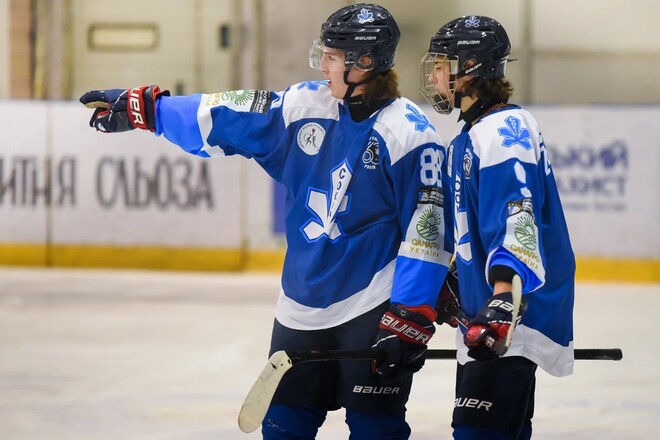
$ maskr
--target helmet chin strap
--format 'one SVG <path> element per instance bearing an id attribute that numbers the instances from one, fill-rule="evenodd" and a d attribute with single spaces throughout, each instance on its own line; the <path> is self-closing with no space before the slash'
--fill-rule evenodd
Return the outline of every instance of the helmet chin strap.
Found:
<path id="1" fill-rule="evenodd" d="M 464 95 L 463 93 L 459 91 L 455 91 L 454 94 L 454 101 L 453 108 L 461 108 L 461 102 Z M 461 120 L 459 115 L 459 121 Z"/>
<path id="2" fill-rule="evenodd" d="M 497 103 L 490 100 L 485 101 L 479 97 L 465 112 L 461 108 L 461 99 L 468 94 L 472 94 L 476 87 L 477 87 L 485 80 L 481 77 L 477 77 L 475 80 L 469 83 L 465 91 L 455 91 L 455 106 L 461 110 L 458 121 L 462 120 L 469 124 L 470 124 L 476 120 L 491 107 Z"/>
<path id="3" fill-rule="evenodd" d="M 343 99 L 347 100 L 350 98 L 357 87 L 373 80 L 375 76 L 372 71 L 369 76 L 361 81 L 354 83 L 348 81 L 348 77 L 351 70 L 344 71 L 344 83 L 348 86 L 347 90 Z"/>
<path id="4" fill-rule="evenodd" d="M 489 101 L 485 101 L 480 98 L 479 97 L 465 112 L 461 111 L 458 121 L 462 120 L 469 124 L 470 124 L 476 120 L 485 113 L 488 109 L 492 107 L 497 102 Z"/>

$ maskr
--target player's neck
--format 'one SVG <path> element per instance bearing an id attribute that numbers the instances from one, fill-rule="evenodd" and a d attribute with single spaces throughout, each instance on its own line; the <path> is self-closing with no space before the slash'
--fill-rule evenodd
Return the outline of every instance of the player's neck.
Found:
<path id="1" fill-rule="evenodd" d="M 501 104 L 505 106 L 505 103 L 498 102 L 491 97 L 490 99 L 484 99 L 474 95 L 469 96 L 464 96 L 461 100 L 461 113 L 458 119 L 464 121 L 469 124 L 473 125 L 475 124 L 495 107 Z"/>
<path id="2" fill-rule="evenodd" d="M 362 95 L 353 96 L 345 101 L 350 112 L 352 119 L 358 123 L 367 119 L 380 108 L 383 107 L 388 100 L 384 99 L 378 100 L 372 100 L 368 103 L 366 103 Z"/>

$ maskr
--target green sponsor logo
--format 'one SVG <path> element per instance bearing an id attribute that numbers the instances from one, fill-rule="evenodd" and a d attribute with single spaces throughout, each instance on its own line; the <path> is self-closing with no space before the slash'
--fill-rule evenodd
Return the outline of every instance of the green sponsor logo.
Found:
<path id="1" fill-rule="evenodd" d="M 515 237 L 521 245 L 530 250 L 535 250 L 537 247 L 537 238 L 535 232 L 535 227 L 533 219 L 530 215 L 523 215 L 522 217 L 517 219 L 514 228 L 514 233 Z"/>
<path id="2" fill-rule="evenodd" d="M 234 95 L 231 99 L 233 101 L 238 105 L 244 105 L 253 100 L 255 96 L 255 90 L 243 90 L 239 91 L 230 92 Z"/>
<path id="3" fill-rule="evenodd" d="M 416 230 L 419 235 L 426 240 L 433 241 L 439 236 L 440 228 L 442 221 L 440 213 L 431 208 L 430 208 L 422 213 L 416 225 Z"/>
<path id="4" fill-rule="evenodd" d="M 220 104 L 224 101 L 225 102 L 232 102 L 237 105 L 242 106 L 249 103 L 254 99 L 255 95 L 255 90 L 238 90 L 236 91 L 227 91 L 208 95 L 206 100 L 206 104 L 210 106 L 215 106 Z"/>

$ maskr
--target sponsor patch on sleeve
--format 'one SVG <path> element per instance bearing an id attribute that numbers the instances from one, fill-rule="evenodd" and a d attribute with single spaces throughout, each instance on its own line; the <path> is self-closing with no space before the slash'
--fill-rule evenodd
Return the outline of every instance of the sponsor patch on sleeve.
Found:
<path id="1" fill-rule="evenodd" d="M 264 113 L 268 112 L 273 101 L 273 92 L 261 90 L 236 90 L 205 95 L 204 104 L 208 107 L 213 107 L 223 105 L 237 111 L 259 113 Z"/>
<path id="2" fill-rule="evenodd" d="M 411 258 L 437 263 L 448 264 L 451 255 L 443 249 L 444 233 L 443 195 L 441 189 L 435 186 L 423 186 L 419 190 L 417 206 L 407 230 L 404 241 L 398 254 Z"/>
<path id="3" fill-rule="evenodd" d="M 507 203 L 506 233 L 503 246 L 530 269 L 536 276 L 542 285 L 545 279 L 545 271 L 540 252 L 540 247 L 538 233 L 538 229 L 533 210 L 531 198 L 526 198 L 521 200 Z"/>
<path id="4" fill-rule="evenodd" d="M 440 188 L 433 186 L 425 186 L 420 188 L 418 199 L 418 204 L 430 204 L 434 205 L 438 207 L 443 207 L 444 203 L 444 197 L 442 192 Z"/>
<path id="5" fill-rule="evenodd" d="M 251 105 L 250 112 L 261 113 L 267 113 L 271 106 L 273 99 L 273 93 L 269 91 L 260 90 L 256 90 L 254 98 Z"/>

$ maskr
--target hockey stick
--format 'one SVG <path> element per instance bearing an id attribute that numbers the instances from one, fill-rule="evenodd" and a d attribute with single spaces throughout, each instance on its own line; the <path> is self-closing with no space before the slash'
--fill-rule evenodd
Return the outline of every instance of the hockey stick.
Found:
<path id="1" fill-rule="evenodd" d="M 624 357 L 621 348 L 601 349 L 597 349 L 574 349 L 574 360 L 604 360 L 619 361 Z M 443 305 L 443 310 L 449 315 L 455 318 L 461 326 L 467 329 L 469 326 L 470 320 L 463 310 L 453 303 L 447 302 Z M 426 359 L 455 359 L 457 350 L 445 349 L 434 350 L 432 349 L 427 351 Z M 495 342 L 491 336 L 487 336 L 486 344 L 491 347 Z"/>
<path id="2" fill-rule="evenodd" d="M 282 350 L 274 353 L 269 359 L 261 373 L 247 395 L 239 414 L 238 423 L 241 430 L 246 433 L 252 432 L 257 429 L 262 422 L 277 388 L 284 374 L 295 364 L 312 361 L 364 360 L 376 360 L 383 363 L 387 355 L 381 350 L 336 350 L 286 351 Z"/>
<path id="3" fill-rule="evenodd" d="M 604 360 L 619 361 L 624 357 L 621 348 L 612 348 L 610 349 L 574 349 L 574 360 Z M 449 315 L 455 318 L 461 326 L 467 329 L 470 324 L 470 318 L 455 303 L 446 302 L 443 306 L 443 310 Z M 445 349 L 439 350 L 428 350 L 426 359 L 455 359 L 457 350 Z M 495 344 L 494 338 L 487 336 L 485 344 L 490 347 Z"/>
<path id="4" fill-rule="evenodd" d="M 239 427 L 243 432 L 248 433 L 255 431 L 262 422 L 277 388 L 284 374 L 293 366 L 293 362 L 286 351 L 276 351 L 269 359 L 266 365 L 247 395 L 239 414 L 238 421 Z"/>
<path id="5" fill-rule="evenodd" d="M 508 350 L 511 343 L 514 331 L 518 323 L 522 298 L 522 282 L 520 276 L 516 274 L 513 277 L 512 282 L 512 286 L 513 308 L 511 322 L 504 344 L 504 347 L 495 347 L 496 352 L 501 355 Z M 503 352 L 501 353 L 497 350 L 503 350 Z"/>
<path id="6" fill-rule="evenodd" d="M 238 422 L 240 429 L 244 432 L 249 433 L 257 429 L 262 422 L 276 390 L 284 374 L 294 365 L 305 362 L 318 361 L 361 360 L 371 360 L 382 361 L 385 356 L 384 352 L 380 350 L 318 350 L 302 351 L 278 351 L 271 356 L 259 377 L 249 392 L 239 413 Z M 621 348 L 612 348 L 610 349 L 574 349 L 574 356 L 575 360 L 606 360 L 619 361 L 623 356 Z M 447 360 L 456 359 L 457 349 L 429 349 L 426 353 L 426 358 L 436 360 Z"/>
<path id="7" fill-rule="evenodd" d="M 283 376 L 293 365 L 304 362 L 317 361 L 362 360 L 375 360 L 380 363 L 385 359 L 386 355 L 382 350 L 313 350 L 309 351 L 278 351 L 271 356 L 263 370 L 250 390 L 239 413 L 238 422 L 240 429 L 246 433 L 253 432 L 261 424 L 276 390 Z M 574 356 L 575 360 L 621 360 L 623 355 L 620 348 L 612 349 L 574 349 Z M 505 341 L 507 349 L 510 344 L 519 312 L 522 294 L 520 278 L 515 275 L 512 289 L 513 293 L 514 308 L 511 325 Z M 456 359 L 457 349 L 429 349 L 426 353 L 426 359 Z M 457 319 L 461 325 L 467 328 L 470 320 L 460 308 L 448 302 L 444 310 Z M 488 335 L 485 344 L 497 350 L 497 341 Z"/>

